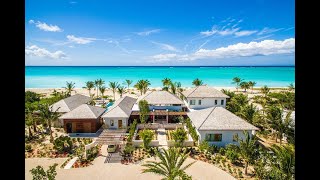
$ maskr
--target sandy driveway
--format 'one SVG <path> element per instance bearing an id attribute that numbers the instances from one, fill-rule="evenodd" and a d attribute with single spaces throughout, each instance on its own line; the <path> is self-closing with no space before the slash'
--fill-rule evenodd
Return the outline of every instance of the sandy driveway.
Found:
<path id="1" fill-rule="evenodd" d="M 106 179 L 129 180 L 147 179 L 150 180 L 159 180 L 160 176 L 148 173 L 146 174 L 141 174 L 142 166 L 138 164 L 127 165 L 123 165 L 119 163 L 104 163 L 106 157 L 100 156 L 94 160 L 94 165 L 84 168 L 70 169 L 68 170 L 57 168 L 57 173 L 56 180 L 66 180 L 64 179 L 72 180 L 98 180 Z M 235 180 L 232 176 L 218 168 L 210 164 L 200 161 L 198 161 L 185 171 L 190 175 L 192 175 L 193 179 L 202 180 L 216 179 L 231 180 Z M 31 174 L 29 170 L 38 165 L 44 166 L 46 171 L 47 167 L 57 162 L 60 165 L 64 162 L 65 158 L 58 158 L 54 159 L 44 158 L 30 158 L 25 160 L 26 165 L 25 170 L 26 179 L 31 180 L 32 178 Z M 195 161 L 189 157 L 186 162 L 187 163 Z M 150 158 L 149 160 L 154 160 L 154 158 Z"/>

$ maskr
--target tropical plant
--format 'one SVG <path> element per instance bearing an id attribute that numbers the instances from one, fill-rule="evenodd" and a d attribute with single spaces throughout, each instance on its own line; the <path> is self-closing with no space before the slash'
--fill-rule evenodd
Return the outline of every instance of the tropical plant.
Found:
<path id="1" fill-rule="evenodd" d="M 242 81 L 243 82 L 239 82 L 241 83 L 239 84 L 241 88 L 245 90 L 246 93 L 246 90 L 250 88 L 250 84 L 248 82 Z"/>
<path id="2" fill-rule="evenodd" d="M 126 86 L 127 84 L 128 93 L 130 89 L 129 89 L 131 84 L 132 84 L 133 81 L 131 80 L 126 79 L 125 82 Z"/>
<path id="3" fill-rule="evenodd" d="M 105 81 L 100 78 L 100 79 L 97 80 L 98 90 L 100 90 L 100 89 L 105 83 Z M 97 95 L 98 95 L 98 94 L 97 93 Z"/>
<path id="4" fill-rule="evenodd" d="M 281 107 L 289 110 L 295 110 L 295 93 L 293 92 L 273 92 L 268 94 L 268 97 L 275 98 L 278 100 L 279 105 L 281 105 Z"/>
<path id="5" fill-rule="evenodd" d="M 250 137 L 249 133 L 246 131 L 244 131 L 244 138 L 240 138 L 238 139 L 239 143 L 239 152 L 240 156 L 245 162 L 245 173 L 247 176 L 247 169 L 249 164 L 253 163 L 255 153 L 256 145 L 256 137 L 254 136 Z"/>
<path id="6" fill-rule="evenodd" d="M 29 137 L 32 138 L 33 136 L 31 129 L 31 126 L 35 125 L 34 124 L 34 118 L 32 116 L 32 112 L 31 114 L 30 112 L 26 114 L 25 117 L 25 123 L 28 127 Z"/>
<path id="7" fill-rule="evenodd" d="M 118 86 L 117 90 L 120 95 L 120 98 L 122 98 L 123 92 L 124 94 L 125 88 L 122 86 Z"/>
<path id="8" fill-rule="evenodd" d="M 176 94 L 177 90 L 177 82 L 173 82 L 175 83 L 171 82 L 170 87 L 170 91 L 172 94 Z"/>
<path id="9" fill-rule="evenodd" d="M 52 106 L 51 106 L 48 104 L 40 104 L 39 107 L 40 112 L 40 116 L 42 120 L 46 121 L 49 128 L 50 138 L 50 142 L 54 141 L 53 140 L 52 131 L 51 127 L 53 122 L 57 120 L 59 116 L 59 113 L 57 111 L 60 109 L 58 108 L 54 111 Z"/>
<path id="10" fill-rule="evenodd" d="M 205 153 L 206 152 L 209 150 L 210 146 L 208 142 L 209 141 L 204 140 L 202 141 L 201 141 L 199 145 L 199 149 L 200 151 Z"/>
<path id="11" fill-rule="evenodd" d="M 180 147 L 182 147 L 184 143 L 184 142 L 187 138 L 187 132 L 183 129 L 185 128 L 178 128 L 171 133 L 172 137 L 173 138 L 175 142 L 175 146 Z"/>
<path id="12" fill-rule="evenodd" d="M 101 96 L 103 100 L 103 104 L 104 102 L 104 97 L 103 99 L 106 88 L 105 86 L 100 86 L 99 89 L 100 93 L 101 91 Z"/>
<path id="13" fill-rule="evenodd" d="M 147 168 L 148 169 L 143 169 L 142 173 L 153 173 L 163 176 L 165 177 L 161 179 L 169 180 L 180 179 L 191 179 L 191 177 L 186 174 L 184 171 L 197 161 L 190 163 L 183 167 L 182 166 L 189 155 L 186 152 L 180 153 L 180 150 L 175 148 L 170 148 L 167 150 L 162 149 L 162 152 L 156 151 L 156 155 L 160 160 L 160 162 L 151 161 L 147 161 L 147 163 L 142 165 L 143 166 Z"/>
<path id="14" fill-rule="evenodd" d="M 139 135 L 143 141 L 142 147 L 145 149 L 149 149 L 149 145 L 153 138 L 154 134 L 155 133 L 151 130 L 145 129 L 141 131 L 140 130 Z"/>
<path id="15" fill-rule="evenodd" d="M 267 96 L 270 91 L 270 90 L 265 84 L 264 86 L 260 88 L 261 93 L 263 93 L 265 97 Z"/>
<path id="16" fill-rule="evenodd" d="M 30 170 L 31 173 L 33 177 L 33 180 L 55 180 L 56 174 L 57 176 L 56 167 L 59 165 L 56 163 L 51 166 L 48 167 L 50 168 L 46 171 L 44 171 L 43 167 L 38 165 L 37 167 Z"/>
<path id="17" fill-rule="evenodd" d="M 109 86 L 112 90 L 113 92 L 114 102 L 115 100 L 115 93 L 117 89 L 119 86 L 120 85 L 116 82 L 109 82 Z"/>
<path id="18" fill-rule="evenodd" d="M 232 84 L 236 84 L 236 89 L 238 92 L 239 85 L 242 80 L 242 79 L 238 77 L 235 77 L 231 80 L 233 81 Z"/>
<path id="19" fill-rule="evenodd" d="M 252 93 L 253 92 L 253 88 L 256 84 L 256 82 L 254 81 L 249 81 L 248 83 L 250 88 L 251 88 Z"/>
<path id="20" fill-rule="evenodd" d="M 145 100 L 140 100 L 138 104 L 139 105 L 140 117 L 140 122 L 143 124 L 145 124 L 149 116 L 149 111 L 150 113 L 148 102 Z"/>
<path id="21" fill-rule="evenodd" d="M 271 176 L 276 176 L 271 179 L 280 179 L 289 180 L 294 179 L 295 171 L 295 156 L 294 147 L 290 145 L 281 146 L 273 145 L 272 144 L 271 150 L 274 154 L 271 165 L 271 173 L 270 171 Z"/>
<path id="22" fill-rule="evenodd" d="M 249 105 L 240 106 L 240 111 L 234 113 L 237 115 L 242 118 L 246 120 L 250 123 L 252 124 L 256 115 L 257 115 L 257 111 L 256 106 L 255 107 L 252 103 Z"/>
<path id="23" fill-rule="evenodd" d="M 241 107 L 246 106 L 248 104 L 249 100 L 248 101 L 248 96 L 243 94 L 237 94 L 235 95 L 231 98 L 230 99 L 227 103 L 226 105 L 226 109 L 232 112 L 233 113 L 239 112 L 241 109 Z"/>
<path id="24" fill-rule="evenodd" d="M 66 136 L 60 136 L 53 141 L 54 149 L 55 149 L 59 152 L 61 153 L 64 152 L 70 152 L 73 146 L 73 143 L 70 137 Z"/>
<path id="25" fill-rule="evenodd" d="M 84 86 L 83 88 L 87 89 L 89 92 L 89 96 L 91 96 L 91 89 L 93 89 L 95 85 L 93 81 L 87 81 L 86 84 L 85 88 Z"/>
<path id="26" fill-rule="evenodd" d="M 223 93 L 230 97 L 231 100 L 235 95 L 235 93 L 229 90 L 223 89 L 221 90 L 222 92 Z"/>
<path id="27" fill-rule="evenodd" d="M 188 119 L 185 119 L 186 125 L 188 129 L 189 133 L 192 138 L 194 142 L 198 142 L 199 138 L 199 137 L 197 133 L 196 128 L 193 126 L 191 121 L 190 118 L 186 118 Z"/>
<path id="28" fill-rule="evenodd" d="M 137 123 L 137 119 L 134 119 L 133 123 L 130 125 L 129 134 L 128 139 L 127 137 L 127 142 L 132 142 L 132 140 L 136 127 Z"/>
<path id="29" fill-rule="evenodd" d="M 171 86 L 172 82 L 171 79 L 167 78 L 165 78 L 162 80 L 163 86 L 162 90 L 168 91 L 170 86 Z"/>
<path id="30" fill-rule="evenodd" d="M 151 85 L 149 81 L 147 80 L 140 80 L 133 86 L 136 88 L 140 91 L 141 95 L 146 93 L 148 89 L 148 86 Z"/>
<path id="31" fill-rule="evenodd" d="M 25 94 L 25 103 L 31 103 L 35 102 L 40 101 L 40 95 L 34 92 L 30 91 L 26 91 Z"/>
<path id="32" fill-rule="evenodd" d="M 288 87 L 289 91 L 291 91 L 295 90 L 295 87 L 293 83 L 290 83 Z"/>
<path id="33" fill-rule="evenodd" d="M 95 80 L 94 82 L 95 90 L 96 88 L 96 92 L 97 98 L 99 94 L 98 95 L 99 89 L 99 83 L 100 85 L 99 80 Z"/>
<path id="34" fill-rule="evenodd" d="M 192 83 L 194 86 L 198 86 L 203 85 L 203 81 L 198 78 L 194 79 Z"/>
<path id="35" fill-rule="evenodd" d="M 71 82 L 66 82 L 66 87 L 63 87 L 66 89 L 68 97 L 69 96 L 71 96 L 71 92 L 74 91 L 75 86 L 75 82 L 74 84 L 71 80 Z"/>
<path id="36" fill-rule="evenodd" d="M 182 95 L 183 89 L 180 82 L 176 82 L 176 87 L 178 95 L 179 93 L 180 99 L 183 99 L 183 93 Z"/>
<path id="37" fill-rule="evenodd" d="M 236 163 L 239 158 L 239 154 L 238 152 L 239 150 L 237 145 L 232 144 L 228 144 L 226 147 L 226 149 L 225 153 L 226 157 L 230 160 L 232 164 Z"/>

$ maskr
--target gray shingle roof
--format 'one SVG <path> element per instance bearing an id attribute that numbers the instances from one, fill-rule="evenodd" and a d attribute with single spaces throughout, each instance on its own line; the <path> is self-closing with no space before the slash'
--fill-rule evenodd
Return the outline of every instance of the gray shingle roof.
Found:
<path id="1" fill-rule="evenodd" d="M 59 119 L 96 119 L 101 116 L 106 109 L 100 107 L 92 106 L 87 104 L 83 104 L 81 105 L 67 113 L 59 117 Z"/>
<path id="2" fill-rule="evenodd" d="M 198 130 L 259 130 L 258 128 L 247 122 L 229 111 L 222 107 L 211 107 L 213 108 L 202 109 L 204 110 L 199 110 L 187 113 L 192 122 Z"/>
<path id="3" fill-rule="evenodd" d="M 153 91 L 146 93 L 146 94 L 139 97 L 137 101 L 138 103 L 141 100 L 145 100 L 149 103 L 147 104 L 184 104 L 182 100 L 180 99 L 175 95 L 169 92 L 165 91 Z"/>
<path id="4" fill-rule="evenodd" d="M 182 92 L 183 95 L 188 98 L 189 96 L 189 98 L 196 97 L 194 98 L 209 97 L 221 97 L 228 98 L 230 97 L 226 95 L 220 91 L 212 87 L 210 87 L 206 85 L 200 85 L 202 86 L 193 87 L 195 88 L 188 89 Z"/>
<path id="5" fill-rule="evenodd" d="M 107 112 L 106 112 L 101 116 L 104 118 L 118 117 L 122 117 L 129 118 L 132 110 L 132 108 L 135 103 L 137 99 L 128 96 L 124 96 L 126 97 L 123 97 L 114 102 L 114 104 L 109 108 Z"/>
<path id="6" fill-rule="evenodd" d="M 55 111 L 58 109 L 57 113 L 58 112 L 63 112 L 61 113 L 68 112 L 69 112 L 74 109 L 83 104 L 84 104 L 88 103 L 91 99 L 92 98 L 84 95 L 78 94 L 71 96 L 67 98 L 61 100 L 57 102 L 52 105 L 52 110 Z"/>

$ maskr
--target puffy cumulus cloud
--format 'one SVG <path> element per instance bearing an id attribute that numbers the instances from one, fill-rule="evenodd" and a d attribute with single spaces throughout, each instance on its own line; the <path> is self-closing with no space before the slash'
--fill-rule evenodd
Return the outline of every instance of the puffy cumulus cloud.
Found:
<path id="1" fill-rule="evenodd" d="M 31 24 L 35 24 L 37 28 L 41 29 L 40 30 L 52 32 L 62 32 L 63 30 L 59 27 L 56 25 L 49 25 L 43 22 L 38 21 L 36 22 L 33 20 L 29 20 L 30 25 Z"/>
<path id="2" fill-rule="evenodd" d="M 161 31 L 161 29 L 151 29 L 153 30 L 144 31 L 136 33 L 137 34 L 141 36 L 149 36 L 150 34 L 157 33 Z"/>
<path id="3" fill-rule="evenodd" d="M 172 60 L 191 61 L 201 59 L 210 58 L 212 59 L 217 58 L 226 58 L 241 57 L 260 56 L 264 56 L 280 54 L 291 54 L 295 52 L 295 38 L 290 38 L 282 41 L 270 40 L 264 40 L 260 42 L 240 43 L 219 48 L 211 50 L 205 49 L 200 49 L 194 53 L 181 55 L 177 54 L 163 54 L 155 55 L 151 57 L 154 61 L 167 61 Z"/>
<path id="4" fill-rule="evenodd" d="M 51 52 L 45 49 L 46 48 L 41 48 L 35 45 L 31 45 L 33 46 L 27 46 L 25 49 L 25 55 L 29 56 L 42 57 L 54 59 L 63 59 L 67 58 L 66 54 L 65 53 L 61 51 Z"/>
<path id="5" fill-rule="evenodd" d="M 67 39 L 71 42 L 78 44 L 87 44 L 92 42 L 98 39 L 94 38 L 90 38 L 80 37 L 76 37 L 73 35 L 67 35 Z"/>

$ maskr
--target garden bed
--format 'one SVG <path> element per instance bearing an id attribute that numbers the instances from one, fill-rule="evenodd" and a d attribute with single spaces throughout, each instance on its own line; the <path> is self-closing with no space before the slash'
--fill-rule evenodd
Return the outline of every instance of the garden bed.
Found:
<path id="1" fill-rule="evenodd" d="M 153 136 L 152 140 L 157 140 L 157 135 L 156 130 L 148 129 L 149 130 L 153 132 Z M 139 129 L 137 132 L 137 134 L 135 140 L 142 140 L 139 134 L 142 130 L 143 132 L 143 129 Z"/>
<path id="2" fill-rule="evenodd" d="M 80 156 L 72 166 L 72 168 L 81 168 L 86 167 L 92 165 L 92 161 L 97 157 L 101 155 L 101 145 L 98 145 L 94 147 L 89 150 L 87 150 L 87 158 L 81 157 Z"/>
<path id="3" fill-rule="evenodd" d="M 166 140 L 173 140 L 172 133 L 173 131 L 174 133 L 175 129 L 169 129 L 167 130 L 168 129 L 165 130 L 166 134 Z"/>

